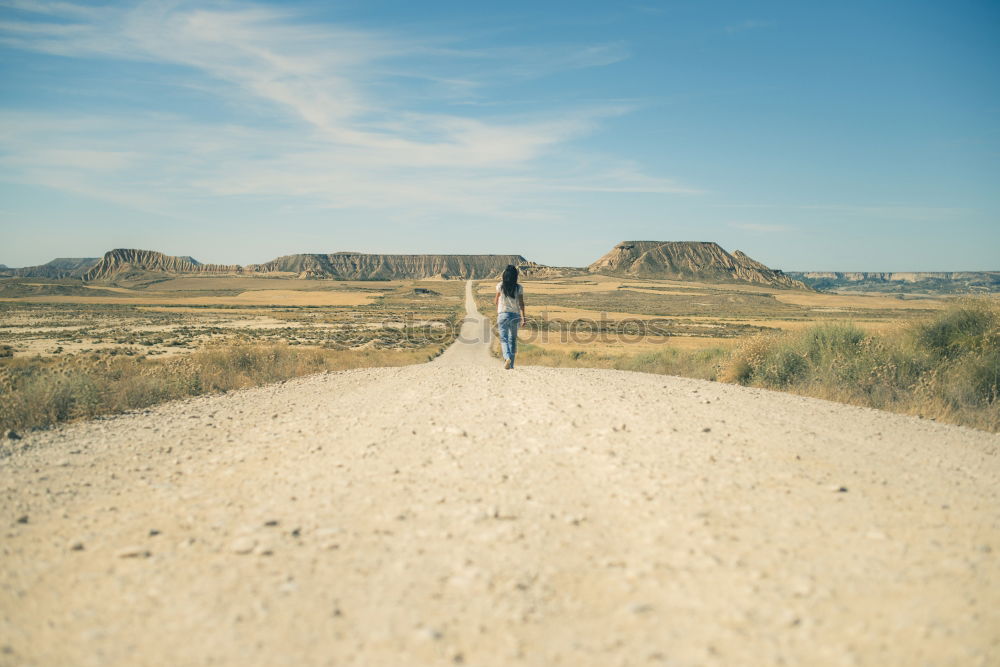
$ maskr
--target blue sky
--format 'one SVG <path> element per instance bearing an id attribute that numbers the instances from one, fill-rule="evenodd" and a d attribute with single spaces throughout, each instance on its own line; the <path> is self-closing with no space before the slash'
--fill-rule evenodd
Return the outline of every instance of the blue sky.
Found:
<path id="1" fill-rule="evenodd" d="M 113 247 L 140 247 L 221 263 L 252 263 L 295 252 L 519 253 L 544 264 L 582 266 L 622 239 L 711 240 L 785 270 L 998 270 L 1000 260 L 1000 4 L 993 0 L 937 2 L 668 1 L 662 2 L 431 2 L 368 0 L 263 3 L 154 1 L 121 3 L 0 0 L 0 263 L 20 267 L 62 256 L 96 256 Z"/>

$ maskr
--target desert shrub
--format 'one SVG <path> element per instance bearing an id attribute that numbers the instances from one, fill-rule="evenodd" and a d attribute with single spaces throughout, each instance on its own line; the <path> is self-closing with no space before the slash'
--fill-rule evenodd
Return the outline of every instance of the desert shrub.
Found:
<path id="1" fill-rule="evenodd" d="M 807 359 L 794 346 L 774 345 L 762 359 L 758 367 L 754 369 L 752 377 L 763 384 L 780 388 L 786 388 L 804 376 L 809 367 Z"/>
<path id="2" fill-rule="evenodd" d="M 722 366 L 717 379 L 724 382 L 748 384 L 758 368 L 760 368 L 768 351 L 772 345 L 775 338 L 774 334 L 758 334 L 742 340 Z"/>
<path id="3" fill-rule="evenodd" d="M 1000 308 L 997 303 L 982 299 L 965 299 L 940 315 L 913 328 L 911 335 L 920 347 L 936 357 L 952 359 L 974 352 L 982 352 L 996 349 L 1000 342 Z"/>
<path id="4" fill-rule="evenodd" d="M 788 335 L 760 335 L 747 340 L 732 353 L 721 376 L 724 380 L 746 384 L 756 384 L 776 388 L 784 388 L 821 379 L 835 378 L 838 383 L 851 383 L 862 382 L 869 377 L 881 363 L 881 350 L 874 339 L 851 324 L 825 324 L 813 327 L 800 333 Z"/>
<path id="5" fill-rule="evenodd" d="M 938 391 L 941 397 L 955 407 L 970 405 L 988 405 L 996 402 L 1000 388 L 1000 350 L 993 349 L 980 352 L 969 353 L 942 366 L 941 370 L 936 376 L 939 386 Z"/>
<path id="6" fill-rule="evenodd" d="M 847 357 L 857 356 L 869 339 L 865 332 L 851 324 L 828 324 L 813 327 L 806 331 L 803 337 L 803 345 L 805 354 L 812 365 L 831 365 L 837 360 Z"/>
<path id="7" fill-rule="evenodd" d="M 789 391 L 862 405 L 915 414 L 996 431 L 1000 428 L 1000 308 L 996 302 L 984 299 L 959 302 L 933 318 L 914 324 L 893 336 L 871 335 L 849 324 L 819 325 L 800 332 L 752 338 L 736 348 L 720 376 L 720 380 Z"/>

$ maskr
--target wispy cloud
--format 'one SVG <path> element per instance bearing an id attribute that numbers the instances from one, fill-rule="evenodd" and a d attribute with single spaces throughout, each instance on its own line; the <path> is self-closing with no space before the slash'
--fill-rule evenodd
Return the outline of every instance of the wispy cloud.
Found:
<path id="1" fill-rule="evenodd" d="M 562 71 L 608 66 L 628 59 L 631 54 L 625 42 L 616 42 L 582 45 L 539 46 L 512 46 L 469 49 L 451 45 L 425 48 L 419 50 L 425 55 L 443 59 L 449 62 L 438 64 L 448 71 L 454 69 L 462 71 L 464 76 L 444 80 L 449 83 L 457 81 L 466 86 L 473 84 L 480 85 L 492 82 L 542 78 Z"/>
<path id="2" fill-rule="evenodd" d="M 957 219 L 974 212 L 974 209 L 963 207 L 903 205 L 899 204 L 871 205 L 836 204 L 810 204 L 794 205 L 772 204 L 718 204 L 713 207 L 739 209 L 783 211 L 785 216 L 790 212 L 812 212 L 839 215 L 850 217 L 859 217 L 890 220 L 921 222 L 937 222 Z"/>
<path id="3" fill-rule="evenodd" d="M 597 130 L 604 119 L 629 112 L 628 106 L 610 104 L 566 107 L 513 116 L 478 116 L 425 109 L 420 103 L 428 87 L 448 87 L 455 96 L 472 95 L 500 79 L 548 76 L 569 69 L 603 66 L 629 57 L 624 44 L 607 44 L 545 49 L 464 50 L 440 37 L 419 38 L 319 23 L 292 11 L 229 2 L 190 4 L 178 1 L 152 0 L 125 7 L 87 6 L 61 2 L 7 0 L 1 3 L 19 17 L 0 24 L 0 45 L 73 58 L 96 58 L 181 67 L 183 85 L 223 104 L 230 115 L 214 123 L 192 114 L 141 109 L 119 114 L 82 116 L 62 113 L 3 113 L 6 131 L 0 131 L 1 164 L 11 178 L 118 201 L 135 199 L 148 206 L 159 199 L 169 206 L 180 198 L 269 196 L 304 197 L 322 206 L 385 208 L 426 205 L 442 210 L 499 215 L 525 205 L 523 191 L 537 198 L 565 191 L 696 193 L 697 189 L 644 173 L 636 164 L 607 158 L 551 178 L 551 167 L 574 141 Z"/>

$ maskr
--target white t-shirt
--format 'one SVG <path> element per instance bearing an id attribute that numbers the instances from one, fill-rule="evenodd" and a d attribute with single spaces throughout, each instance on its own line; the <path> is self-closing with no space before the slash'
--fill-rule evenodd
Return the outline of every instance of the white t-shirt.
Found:
<path id="1" fill-rule="evenodd" d="M 523 288 L 521 284 L 517 284 L 517 297 L 512 298 L 503 293 L 502 288 L 502 281 L 496 284 L 496 291 L 501 295 L 497 305 L 497 312 L 500 313 L 508 312 L 519 313 L 520 311 L 517 298 L 523 294 Z"/>

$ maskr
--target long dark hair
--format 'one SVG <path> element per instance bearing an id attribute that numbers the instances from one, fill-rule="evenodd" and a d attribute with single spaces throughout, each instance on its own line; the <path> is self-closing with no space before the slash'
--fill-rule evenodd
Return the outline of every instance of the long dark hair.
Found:
<path id="1" fill-rule="evenodd" d="M 508 297 L 515 298 L 517 294 L 518 269 L 513 265 L 508 265 L 502 275 L 502 283 L 501 288 L 503 293 Z"/>

